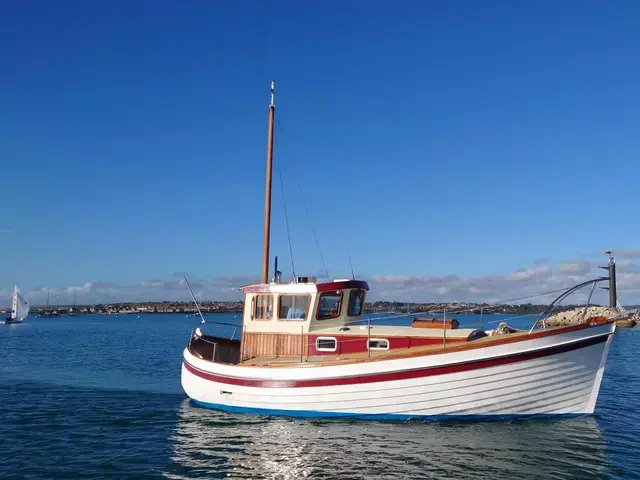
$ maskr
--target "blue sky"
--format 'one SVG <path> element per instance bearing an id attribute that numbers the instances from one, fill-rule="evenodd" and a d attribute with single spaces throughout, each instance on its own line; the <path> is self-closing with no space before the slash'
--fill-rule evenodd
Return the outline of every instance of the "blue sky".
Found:
<path id="1" fill-rule="evenodd" d="M 15 282 L 27 291 L 50 286 L 64 294 L 72 286 L 110 285 L 113 296 L 136 297 L 143 283 L 172 282 L 180 271 L 213 286 L 207 295 L 225 297 L 227 280 L 253 278 L 260 271 L 268 93 L 270 79 L 276 79 L 277 128 L 276 153 L 284 183 L 297 274 L 317 273 L 322 267 L 296 180 L 300 183 L 331 276 L 348 275 L 348 248 L 359 276 L 382 279 L 380 293 L 401 298 L 411 296 L 388 280 L 394 278 L 506 278 L 521 269 L 555 268 L 576 260 L 593 262 L 595 251 L 635 251 L 640 230 L 637 221 L 640 137 L 639 2 L 442 2 L 217 2 L 117 1 L 101 3 L 73 1 L 4 3 L 0 20 L 0 153 L 4 194 L 0 247 L 0 289 L 7 293 Z M 284 275 L 291 275 L 278 172 L 274 179 L 273 254 L 279 254 Z M 427 301 L 437 294 L 426 288 L 412 294 Z M 144 294 L 162 299 L 168 291 L 153 288 Z M 639 255 L 627 255 L 632 276 Z M 634 277 L 629 296 L 639 296 Z M 614 194 L 609 194 L 606 182 L 614 182 Z M 92 300 L 104 295 L 94 288 Z"/>

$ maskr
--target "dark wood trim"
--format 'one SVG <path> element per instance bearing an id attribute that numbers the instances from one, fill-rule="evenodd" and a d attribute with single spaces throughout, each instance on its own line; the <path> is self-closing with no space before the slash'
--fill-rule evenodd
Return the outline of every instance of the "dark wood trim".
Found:
<path id="1" fill-rule="evenodd" d="M 271 297 L 272 301 L 272 311 L 275 307 L 275 301 L 273 293 L 260 293 L 253 296 L 253 319 L 251 320 L 258 321 L 264 321 L 264 322 L 273 320 L 273 314 L 277 312 L 272 312 L 272 318 L 261 317 L 257 317 L 257 313 L 258 307 L 257 297 L 262 296 L 267 296 Z"/>
<path id="2" fill-rule="evenodd" d="M 590 328 L 599 325 L 614 323 L 614 320 L 607 320 L 562 327 L 558 327 L 541 330 L 536 331 L 530 334 L 524 332 L 513 334 L 499 335 L 491 337 L 486 337 L 469 342 L 461 342 L 454 346 L 447 346 L 446 349 L 429 347 L 415 347 L 399 352 L 391 351 L 383 356 L 384 358 L 379 357 L 370 359 L 366 358 L 361 358 L 328 360 L 323 362 L 314 362 L 314 365 L 321 366 L 341 365 L 361 363 L 365 361 L 376 361 L 409 358 L 450 353 L 507 344 L 563 334 Z M 275 368 L 292 368 L 296 366 L 295 364 L 265 364 L 260 366 Z M 322 332 L 312 332 L 317 336 Z M 386 334 L 385 338 L 392 338 Z M 241 365 L 249 367 L 251 365 Z"/>
<path id="3" fill-rule="evenodd" d="M 366 298 L 367 290 L 363 289 L 351 289 L 349 292 L 349 298 L 347 301 L 347 318 L 356 318 L 361 317 L 364 313 Z M 351 297 L 353 293 L 359 291 L 362 293 L 361 310 L 361 311 L 359 315 L 349 315 L 349 308 L 351 304 Z"/>
<path id="4" fill-rule="evenodd" d="M 383 373 L 379 373 L 341 377 L 300 380 L 272 380 L 240 378 L 214 374 L 200 370 L 184 361 L 185 368 L 195 375 L 206 380 L 227 384 L 265 388 L 284 388 L 321 387 L 393 381 L 463 372 L 526 361 L 559 354 L 599 344 L 607 341 L 611 334 L 607 333 L 594 337 L 565 344 L 542 348 L 532 351 L 479 360 L 473 360 L 446 365 Z"/>
<path id="5" fill-rule="evenodd" d="M 356 280 L 349 280 L 347 281 L 330 282 L 315 284 L 307 284 L 311 287 L 315 287 L 314 292 L 321 292 L 345 289 L 351 289 L 360 288 L 365 290 L 369 290 L 368 282 Z M 279 286 L 288 285 L 280 283 L 281 284 L 251 284 L 240 287 L 240 290 L 244 293 L 274 293 L 272 289 L 275 285 Z M 280 292 L 284 294 L 288 292 Z"/>
<path id="6" fill-rule="evenodd" d="M 309 293 L 274 293 L 277 297 L 276 305 L 277 321 L 291 323 L 295 322 L 299 322 L 299 323 L 308 321 L 311 313 L 313 296 Z M 308 306 L 305 318 L 301 319 L 282 319 L 279 317 L 280 309 L 280 297 L 284 295 L 285 296 L 308 296 Z"/>
<path id="7" fill-rule="evenodd" d="M 337 290 L 348 289 L 360 289 L 369 290 L 368 284 L 364 281 L 354 280 L 349 280 L 347 281 L 343 281 L 322 283 L 316 285 L 318 292 L 328 292 Z"/>
<path id="8" fill-rule="evenodd" d="M 341 316 L 341 311 L 344 300 L 344 295 L 345 297 L 344 291 L 340 290 L 331 290 L 322 292 L 318 295 L 317 306 L 315 310 L 315 316 L 316 320 L 321 321 L 330 320 L 338 318 Z M 319 315 L 322 298 L 324 296 L 328 296 L 334 294 L 340 294 L 340 301 L 339 301 L 337 313 L 334 315 L 320 318 Z"/>

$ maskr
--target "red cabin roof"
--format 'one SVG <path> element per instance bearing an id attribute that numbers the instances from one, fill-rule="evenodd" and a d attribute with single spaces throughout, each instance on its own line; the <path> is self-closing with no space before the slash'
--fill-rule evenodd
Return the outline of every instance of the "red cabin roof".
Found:
<path id="1" fill-rule="evenodd" d="M 325 292 L 346 289 L 362 289 L 369 290 L 367 282 L 358 280 L 341 280 L 337 281 L 317 284 L 315 283 L 283 283 L 255 284 L 247 285 L 239 288 L 244 293 L 296 293 Z"/>

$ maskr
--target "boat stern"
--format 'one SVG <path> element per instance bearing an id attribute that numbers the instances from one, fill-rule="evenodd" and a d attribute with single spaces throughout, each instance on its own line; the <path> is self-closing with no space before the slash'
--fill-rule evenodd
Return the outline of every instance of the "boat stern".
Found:
<path id="1" fill-rule="evenodd" d="M 191 353 L 188 347 L 183 351 L 183 360 L 181 370 L 181 384 L 183 389 L 189 398 L 199 404 L 214 407 L 218 406 L 222 407 L 226 406 L 230 406 L 231 393 L 227 385 L 215 381 L 215 375 L 211 372 L 200 371 L 196 366 L 200 360 Z M 211 363 L 209 367 L 216 364 Z M 200 374 L 196 375 L 197 370 Z"/>

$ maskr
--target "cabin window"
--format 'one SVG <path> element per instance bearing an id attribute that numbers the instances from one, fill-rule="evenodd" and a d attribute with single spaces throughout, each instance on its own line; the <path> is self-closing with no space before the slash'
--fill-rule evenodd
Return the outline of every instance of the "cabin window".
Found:
<path id="1" fill-rule="evenodd" d="M 272 295 L 266 295 L 256 295 L 255 300 L 255 307 L 254 318 L 257 320 L 271 320 L 273 315 L 273 299 Z"/>
<path id="2" fill-rule="evenodd" d="M 316 350 L 318 351 L 335 352 L 337 349 L 337 339 L 334 337 L 318 337 L 316 340 Z"/>
<path id="3" fill-rule="evenodd" d="M 338 317 L 340 314 L 342 299 L 342 292 L 338 291 L 326 292 L 320 295 L 317 317 L 320 320 L 330 319 Z"/>
<path id="4" fill-rule="evenodd" d="M 361 316 L 363 312 L 364 299 L 365 291 L 361 289 L 351 290 L 350 294 L 347 315 L 351 317 L 356 316 Z"/>
<path id="5" fill-rule="evenodd" d="M 279 320 L 306 320 L 309 307 L 310 299 L 309 295 L 280 295 L 279 298 L 278 316 Z"/>
<path id="6" fill-rule="evenodd" d="M 388 350 L 389 348 L 389 340 L 387 339 L 370 339 L 369 342 L 369 350 Z"/>

